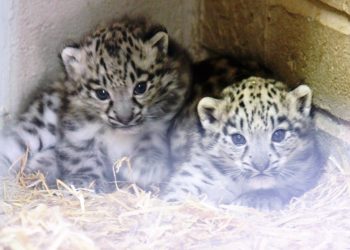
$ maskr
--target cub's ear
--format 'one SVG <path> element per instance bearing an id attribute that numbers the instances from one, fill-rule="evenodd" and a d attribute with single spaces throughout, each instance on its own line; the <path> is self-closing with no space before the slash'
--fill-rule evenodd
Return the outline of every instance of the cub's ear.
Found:
<path id="1" fill-rule="evenodd" d="M 289 108 L 305 116 L 309 116 L 311 111 L 312 101 L 312 90 L 306 85 L 301 85 L 296 88 L 288 93 L 287 98 L 287 99 L 289 103 Z"/>
<path id="2" fill-rule="evenodd" d="M 221 117 L 219 112 L 218 107 L 221 102 L 221 100 L 216 99 L 209 97 L 203 97 L 198 104 L 197 109 L 200 121 L 204 129 L 213 130 L 217 130 L 219 127 L 220 123 L 220 119 Z"/>
<path id="3" fill-rule="evenodd" d="M 61 57 L 66 71 L 69 77 L 75 80 L 82 76 L 84 73 L 84 69 L 82 61 L 83 57 L 83 54 L 81 49 L 76 47 L 72 47 L 68 46 L 63 49 L 61 53 Z"/>
<path id="4" fill-rule="evenodd" d="M 169 37 L 167 31 L 164 27 L 160 26 L 152 27 L 146 36 L 146 40 L 149 45 L 153 48 L 157 48 L 161 55 L 163 56 L 167 54 L 168 53 L 169 41 Z"/>

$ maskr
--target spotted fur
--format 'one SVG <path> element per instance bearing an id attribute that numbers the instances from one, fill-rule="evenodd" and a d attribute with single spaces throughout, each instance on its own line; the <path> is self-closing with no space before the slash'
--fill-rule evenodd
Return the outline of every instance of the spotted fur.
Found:
<path id="1" fill-rule="evenodd" d="M 10 151 L 3 147 L 1 151 L 3 160 L 11 165 L 24 151 L 27 146 L 30 150 L 29 171 L 40 170 L 47 175 L 50 182 L 60 178 L 79 187 L 86 187 L 92 183 L 103 192 L 112 190 L 114 186 L 112 168 L 114 162 L 125 156 L 130 158 L 132 169 L 121 168 L 117 174 L 118 183 L 135 183 L 145 188 L 163 181 L 169 175 L 166 135 L 169 124 L 182 105 L 191 82 L 189 69 L 190 61 L 187 52 L 170 39 L 165 28 L 140 19 L 123 18 L 101 28 L 86 36 L 77 44 L 64 48 L 61 55 L 68 79 L 52 85 L 40 95 L 20 118 L 16 125 L 4 131 L 3 141 L 8 141 L 13 146 Z"/>
<path id="2" fill-rule="evenodd" d="M 171 179 L 164 194 L 165 200 L 184 200 L 188 195 L 203 196 L 212 204 L 239 204 L 264 209 L 279 209 L 289 202 L 292 197 L 300 196 L 316 184 L 323 170 L 323 162 L 315 136 L 315 127 L 310 113 L 311 107 L 312 92 L 308 86 L 302 85 L 289 92 L 283 83 L 275 80 L 257 77 L 251 77 L 235 83 L 224 89 L 219 98 L 206 97 L 201 99 L 197 106 L 197 111 L 190 124 L 177 124 L 176 130 L 191 141 L 190 146 L 182 149 L 187 156 Z"/>
<path id="3" fill-rule="evenodd" d="M 209 97 L 220 98 L 222 92 L 225 87 L 230 86 L 233 82 L 237 82 L 254 75 L 264 77 L 268 77 L 271 75 L 270 71 L 263 66 L 254 61 L 240 58 L 240 59 L 225 55 L 207 59 L 193 64 L 192 69 L 193 84 L 185 104 L 174 121 L 170 130 L 170 143 L 172 155 L 173 156 L 171 161 L 174 166 L 178 166 L 190 156 L 184 148 L 191 148 L 195 142 L 187 139 L 187 135 L 192 133 L 193 129 L 193 125 L 199 123 L 198 118 L 196 115 L 198 102 L 204 97 L 211 96 Z"/>

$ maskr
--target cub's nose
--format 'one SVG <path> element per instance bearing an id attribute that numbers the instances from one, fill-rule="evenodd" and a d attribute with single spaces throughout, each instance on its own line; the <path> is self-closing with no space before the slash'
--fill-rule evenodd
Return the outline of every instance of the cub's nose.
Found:
<path id="1" fill-rule="evenodd" d="M 132 121 L 133 117 L 132 115 L 126 116 L 120 116 L 120 115 L 116 117 L 118 121 L 124 125 L 127 125 Z"/>
<path id="2" fill-rule="evenodd" d="M 269 168 L 270 162 L 268 161 L 261 161 L 259 162 L 252 162 L 252 166 L 257 170 L 261 172 L 262 172 Z"/>

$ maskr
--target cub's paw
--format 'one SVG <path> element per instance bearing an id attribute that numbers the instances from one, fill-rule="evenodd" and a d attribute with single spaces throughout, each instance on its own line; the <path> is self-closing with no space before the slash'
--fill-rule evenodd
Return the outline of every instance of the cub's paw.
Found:
<path id="1" fill-rule="evenodd" d="M 167 190 L 160 193 L 159 198 L 164 201 L 167 202 L 178 202 L 180 200 L 177 194 L 171 189 L 172 190 Z"/>
<path id="2" fill-rule="evenodd" d="M 285 204 L 285 203 L 282 198 L 277 194 L 279 193 L 269 190 L 258 190 L 260 191 L 256 191 L 245 193 L 238 197 L 234 203 L 234 204 L 251 207 L 255 208 L 262 211 L 267 211 L 278 210 L 282 209 Z"/>
<path id="3" fill-rule="evenodd" d="M 64 181 L 66 184 L 74 186 L 76 188 L 81 188 L 92 189 L 97 193 L 110 193 L 114 191 L 115 191 L 116 187 L 115 187 L 114 183 L 110 183 L 102 180 L 84 176 L 72 176 L 64 178 Z"/>

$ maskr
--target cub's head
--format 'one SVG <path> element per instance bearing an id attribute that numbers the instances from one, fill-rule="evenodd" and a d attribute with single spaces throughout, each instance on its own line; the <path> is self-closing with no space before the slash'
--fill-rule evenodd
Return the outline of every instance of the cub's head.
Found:
<path id="1" fill-rule="evenodd" d="M 68 79 L 76 85 L 76 107 L 104 121 L 112 127 L 123 129 L 137 126 L 149 121 L 171 118 L 181 105 L 190 82 L 188 69 L 190 61 L 186 52 L 169 39 L 168 33 L 164 27 L 151 24 L 141 19 L 132 20 L 126 18 L 99 29 L 86 37 L 78 45 L 65 47 L 61 54 L 62 60 L 66 70 Z"/>
<path id="2" fill-rule="evenodd" d="M 295 185 L 300 182 L 300 189 L 306 189 L 305 185 L 312 185 L 314 175 L 317 168 L 317 155 L 318 151 L 313 132 L 314 126 L 310 115 L 312 95 L 310 88 L 304 84 L 288 92 L 283 83 L 274 80 L 255 77 L 251 77 L 224 89 L 221 99 L 203 98 L 198 105 L 198 112 L 203 131 L 203 146 L 210 156 L 213 163 L 224 174 L 237 181 L 241 181 L 248 190 L 275 188 L 285 185 Z"/>

